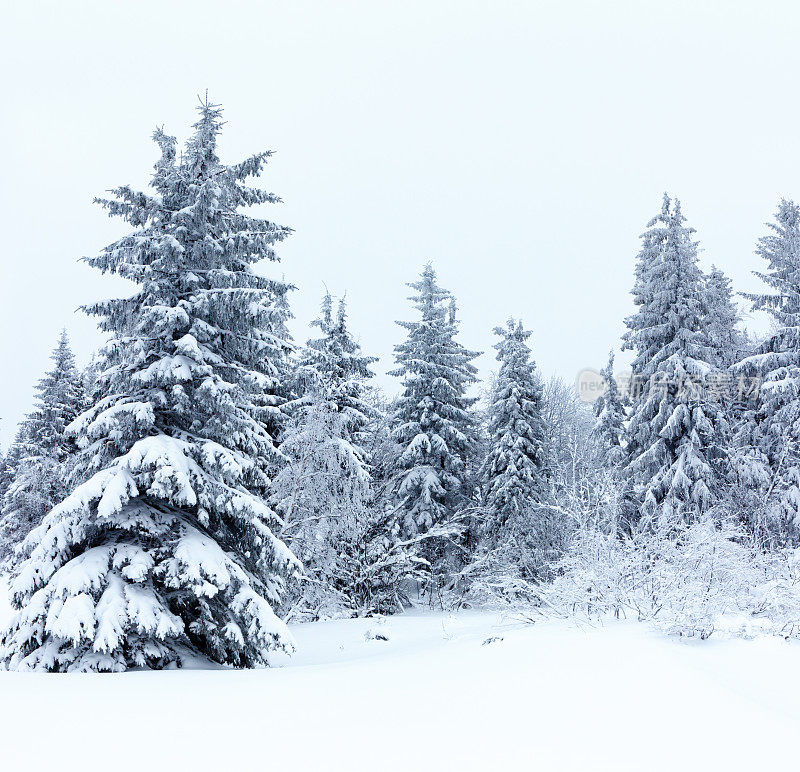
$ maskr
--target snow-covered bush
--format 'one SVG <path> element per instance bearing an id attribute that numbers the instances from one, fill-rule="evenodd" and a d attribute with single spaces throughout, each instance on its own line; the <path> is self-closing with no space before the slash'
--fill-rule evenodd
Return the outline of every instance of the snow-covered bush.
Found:
<path id="1" fill-rule="evenodd" d="M 648 619 L 664 632 L 708 638 L 725 617 L 755 611 L 750 590 L 758 584 L 758 558 L 754 550 L 740 543 L 744 533 L 726 523 L 717 526 L 710 518 L 704 518 L 670 537 L 658 535 L 643 540 L 644 551 L 640 549 L 642 582 L 638 593 L 634 593 L 640 618 Z"/>
<path id="2" fill-rule="evenodd" d="M 592 528 L 579 530 L 568 553 L 558 566 L 559 575 L 551 584 L 538 588 L 532 601 L 542 612 L 587 620 L 601 620 L 606 617 L 633 618 L 650 623 L 667 633 L 707 638 L 719 628 L 729 634 L 746 635 L 755 630 L 795 636 L 800 618 L 800 565 L 794 552 L 764 553 L 748 545 L 740 528 L 727 522 L 717 523 L 706 516 L 695 523 L 621 537 Z"/>
<path id="3" fill-rule="evenodd" d="M 280 534 L 306 568 L 303 581 L 285 601 L 294 616 L 313 619 L 334 614 L 353 605 L 351 578 L 354 556 L 361 554 L 361 545 L 370 516 L 370 476 L 363 452 L 352 440 L 348 427 L 348 416 L 322 393 L 317 393 L 295 410 L 287 427 L 281 449 L 288 461 L 274 480 L 272 499 L 276 510 L 283 519 Z"/>

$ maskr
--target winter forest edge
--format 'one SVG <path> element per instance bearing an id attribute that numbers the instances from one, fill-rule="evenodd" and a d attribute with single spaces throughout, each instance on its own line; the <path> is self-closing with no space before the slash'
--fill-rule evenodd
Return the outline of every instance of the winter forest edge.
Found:
<path id="1" fill-rule="evenodd" d="M 78 366 L 62 331 L 30 412 L 0 462 L 0 552 L 15 612 L 0 636 L 0 659 L 8 669 L 58 672 L 172 668 L 193 660 L 245 668 L 269 664 L 271 653 L 294 650 L 287 623 L 340 617 L 396 614 L 412 606 L 496 608 L 526 620 L 633 618 L 673 635 L 705 639 L 713 635 L 800 635 L 800 230 L 800 206 L 784 199 L 756 248 L 765 294 L 745 296 L 752 308 L 771 314 L 772 330 L 757 340 L 744 331 L 731 282 L 718 267 L 705 274 L 697 263 L 698 242 L 676 199 L 666 196 L 642 235 L 633 278 L 634 313 L 627 318 L 622 347 L 634 356 L 628 383 L 615 379 L 613 350 L 602 373 L 605 391 L 588 407 L 571 384 L 541 379 L 529 331 L 515 315 L 496 328 L 497 375 L 479 401 L 475 353 L 459 342 L 459 309 L 429 263 L 409 282 L 411 307 L 395 347 L 395 374 L 404 388 L 392 399 L 371 384 L 373 359 L 348 324 L 346 298 L 322 297 L 313 339 L 299 344 L 288 333 L 293 285 L 252 270 L 260 261 L 273 261 L 292 228 L 246 214 L 248 207 L 278 203 L 280 197 L 246 183 L 262 174 L 271 154 L 266 151 L 229 166 L 216 157 L 222 110 L 205 100 L 186 146 L 156 129 L 159 154 L 148 193 L 122 186 L 96 203 L 132 229 L 87 262 L 136 284 L 134 295 L 84 306 L 109 339 L 85 369 Z"/>

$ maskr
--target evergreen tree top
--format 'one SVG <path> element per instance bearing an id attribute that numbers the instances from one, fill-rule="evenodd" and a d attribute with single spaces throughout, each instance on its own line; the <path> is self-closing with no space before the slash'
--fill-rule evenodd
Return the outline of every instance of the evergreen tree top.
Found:
<path id="1" fill-rule="evenodd" d="M 427 262 L 424 267 L 419 281 L 411 282 L 406 285 L 415 290 L 417 293 L 408 297 L 423 314 L 423 319 L 440 317 L 443 313 L 440 303 L 446 300 L 449 304 L 453 299 L 449 291 L 440 287 L 436 283 L 437 276 L 431 262 Z M 407 323 L 397 322 L 403 326 Z"/>
<path id="2" fill-rule="evenodd" d="M 702 291 L 703 277 L 697 262 L 697 244 L 693 237 L 695 229 L 687 226 L 678 199 L 672 200 L 665 193 L 660 213 L 648 223 L 648 228 L 642 235 L 642 246 L 637 259 L 633 297 L 638 310 L 626 319 L 627 331 L 623 337 L 623 347 L 637 352 L 632 366 L 634 377 L 651 377 L 666 361 L 695 375 L 707 374 L 712 356 L 703 323 L 705 305 Z"/>
<path id="3" fill-rule="evenodd" d="M 436 273 L 429 262 L 423 269 L 420 280 L 407 284 L 417 293 L 409 297 L 422 318 L 414 321 L 397 321 L 398 325 L 408 330 L 408 337 L 405 341 L 395 346 L 398 368 L 389 374 L 396 376 L 412 376 L 426 379 L 443 377 L 452 385 L 457 385 L 459 390 L 476 381 L 477 368 L 470 363 L 481 353 L 467 350 L 455 340 L 459 327 L 455 300 L 451 293 L 436 284 Z"/>
<path id="4" fill-rule="evenodd" d="M 176 154 L 176 140 L 158 129 L 153 136 L 162 150 L 151 183 L 156 195 L 134 192 L 127 185 L 113 190 L 114 198 L 97 200 L 113 216 L 120 216 L 136 227 L 134 231 L 105 248 L 100 255 L 87 261 L 104 272 L 115 272 L 140 286 L 134 297 L 104 301 L 87 307 L 87 312 L 101 317 L 99 327 L 115 335 L 105 354 L 105 369 L 97 375 L 102 388 L 119 377 L 144 385 L 166 387 L 170 396 L 159 405 L 176 404 L 172 420 L 186 410 L 181 406 L 182 383 L 214 374 L 225 377 L 213 388 L 238 389 L 268 393 L 275 392 L 292 344 L 286 339 L 287 295 L 291 285 L 255 274 L 251 265 L 261 259 L 278 260 L 273 246 L 291 233 L 291 229 L 239 211 L 244 207 L 281 201 L 276 195 L 245 185 L 243 181 L 260 175 L 271 152 L 261 152 L 237 164 L 223 165 L 216 154 L 217 138 L 223 124 L 220 106 L 205 101 L 198 106 L 199 118 L 182 154 Z M 232 434 L 223 437 L 221 425 L 215 439 L 241 441 L 260 456 L 270 455 L 273 439 L 268 435 L 271 407 L 264 398 L 260 415 L 255 412 Z M 211 430 L 219 423 L 208 416 L 205 426 Z M 204 420 L 198 414 L 185 428 Z"/>
<path id="5" fill-rule="evenodd" d="M 527 343 L 532 331 L 524 329 L 522 321 L 509 318 L 505 327 L 496 327 L 493 332 L 501 339 L 492 346 L 497 351 L 496 358 L 500 366 L 493 388 L 492 405 L 496 407 L 502 403 L 513 404 L 515 409 L 524 409 L 526 402 L 531 401 L 538 403 L 542 394 L 542 387 L 536 371 L 536 365 L 531 359 L 531 350 Z M 490 418 L 490 422 L 497 420 L 499 413 L 495 408 L 494 418 Z"/>
<path id="6" fill-rule="evenodd" d="M 721 370 L 725 370 L 739 359 L 745 347 L 746 336 L 738 327 L 740 320 L 740 313 L 734 301 L 730 278 L 720 269 L 712 264 L 712 269 L 705 278 L 706 312 L 706 328 L 713 354 L 712 363 Z"/>
<path id="7" fill-rule="evenodd" d="M 363 399 L 364 383 L 374 376 L 370 366 L 378 359 L 362 353 L 361 346 L 348 329 L 345 297 L 340 299 L 334 311 L 334 300 L 327 290 L 321 304 L 320 314 L 311 324 L 320 330 L 322 337 L 309 340 L 300 357 L 298 372 L 299 385 L 306 393 L 299 400 L 299 404 L 306 404 L 312 392 L 334 403 L 338 411 L 347 413 L 346 423 L 351 431 L 359 432 L 376 411 Z"/>
<path id="8" fill-rule="evenodd" d="M 606 366 L 600 370 L 600 375 L 603 376 L 606 386 L 606 391 L 594 402 L 594 410 L 595 416 L 600 416 L 607 408 L 610 404 L 622 404 L 622 402 L 614 373 L 615 354 L 613 349 L 610 349 Z"/>
<path id="9" fill-rule="evenodd" d="M 614 352 L 612 348 L 609 353 L 607 364 L 600 372 L 606 384 L 606 391 L 594 402 L 594 414 L 596 419 L 593 431 L 596 436 L 600 437 L 607 451 L 619 448 L 623 445 L 625 416 L 625 408 L 623 399 L 619 391 L 617 382 L 614 373 Z M 610 460 L 615 462 L 621 459 L 621 454 L 616 454 Z"/>
<path id="10" fill-rule="evenodd" d="M 508 361 L 512 355 L 523 363 L 527 363 L 530 355 L 530 349 L 526 344 L 532 333 L 524 328 L 521 320 L 515 321 L 512 316 L 506 323 L 506 327 L 495 327 L 493 331 L 495 335 L 500 336 L 501 340 L 492 346 L 497 350 L 496 358 L 500 363 Z"/>
<path id="11" fill-rule="evenodd" d="M 756 373 L 766 381 L 760 390 L 759 415 L 774 427 L 769 433 L 773 442 L 790 427 L 794 426 L 798 405 L 798 383 L 800 379 L 800 206 L 785 199 L 780 202 L 774 221 L 766 225 L 771 232 L 760 238 L 756 252 L 768 262 L 767 271 L 755 272 L 774 292 L 759 294 L 744 294 L 752 303 L 754 309 L 767 311 L 776 322 L 775 327 L 753 352 L 735 365 L 734 369 L 739 372 Z"/>
<path id="12" fill-rule="evenodd" d="M 340 298 L 334 312 L 334 299 L 327 290 L 321 303 L 319 316 L 311 322 L 311 326 L 318 327 L 323 337 L 308 340 L 304 363 L 313 366 L 325 377 L 336 380 L 359 379 L 365 380 L 374 377 L 369 365 L 378 361 L 377 357 L 367 356 L 362 353 L 360 345 L 350 332 L 347 322 L 347 309 L 345 297 Z"/>
<path id="13" fill-rule="evenodd" d="M 752 301 L 754 309 L 768 311 L 783 328 L 797 327 L 800 322 L 800 207 L 792 201 L 783 199 L 780 203 L 773 222 L 766 223 L 771 232 L 759 239 L 756 253 L 767 261 L 769 269 L 767 272 L 756 271 L 753 273 L 775 291 L 774 293 L 753 294 L 749 293 L 743 295 Z"/>
<path id="14" fill-rule="evenodd" d="M 51 454 L 57 458 L 63 456 L 71 442 L 67 436 L 67 427 L 83 409 L 84 394 L 81 374 L 77 368 L 66 330 L 62 329 L 57 343 L 51 355 L 52 367 L 39 382 L 36 387 L 36 401 L 33 411 L 26 416 L 24 433 L 27 437 L 26 443 L 31 446 L 28 451 L 38 455 L 46 455 Z"/>
<path id="15" fill-rule="evenodd" d="M 174 276 L 177 267 L 211 272 L 221 284 L 233 272 L 245 272 L 248 265 L 264 259 L 278 260 L 273 245 L 291 234 L 293 229 L 237 211 L 242 207 L 282 201 L 275 194 L 243 184 L 248 178 L 260 176 L 273 151 L 257 153 L 239 164 L 223 165 L 216 154 L 217 137 L 222 127 L 221 108 L 206 101 L 199 106 L 200 118 L 194 125 L 195 132 L 179 157 L 176 151 L 177 140 L 157 128 L 153 136 L 161 151 L 151 182 L 155 195 L 134 191 L 128 185 L 112 189 L 112 199 L 95 199 L 113 216 L 120 216 L 137 228 L 143 228 L 105 248 L 102 254 L 88 262 L 103 271 L 115 272 L 134 281 L 157 281 L 161 275 Z M 268 286 L 267 280 L 253 275 L 251 287 Z M 187 242 L 189 232 L 194 237 Z"/>
<path id="16" fill-rule="evenodd" d="M 480 472 L 486 483 L 486 496 L 495 513 L 494 518 L 487 527 L 492 532 L 512 518 L 525 515 L 527 506 L 543 497 L 546 486 L 545 457 L 546 431 L 542 413 L 543 391 L 527 341 L 532 333 L 524 329 L 522 322 L 510 318 L 504 327 L 496 327 L 494 333 L 501 338 L 494 346 L 497 351 L 496 357 L 501 365 L 493 386 L 488 412 L 489 418 L 490 449 Z"/>

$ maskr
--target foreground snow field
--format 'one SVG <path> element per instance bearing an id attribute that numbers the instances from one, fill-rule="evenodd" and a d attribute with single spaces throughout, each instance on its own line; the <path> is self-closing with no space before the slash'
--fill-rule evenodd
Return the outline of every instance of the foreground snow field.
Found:
<path id="1" fill-rule="evenodd" d="M 684 642 L 668 639 L 636 623 L 624 622 L 588 629 L 552 622 L 521 626 L 488 613 L 412 613 L 382 621 L 359 619 L 292 626 L 299 652 L 274 668 L 254 671 L 192 670 L 101 675 L 37 675 L 0 672 L 0 755 L 3 769 L 199 769 L 392 770 L 398 769 L 675 770 L 794 768 L 797 762 L 797 732 L 800 727 L 800 646 L 777 639 Z M 49 717 L 45 728 L 30 717 L 43 709 Z"/>

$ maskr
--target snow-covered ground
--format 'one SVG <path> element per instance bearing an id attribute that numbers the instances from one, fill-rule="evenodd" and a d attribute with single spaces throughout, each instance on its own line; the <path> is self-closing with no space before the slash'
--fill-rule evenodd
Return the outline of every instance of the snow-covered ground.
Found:
<path id="1" fill-rule="evenodd" d="M 4 769 L 225 769 L 363 770 L 460 769 L 503 770 L 711 770 L 796 768 L 800 759 L 797 743 L 800 715 L 800 645 L 775 639 L 686 642 L 668 639 L 633 621 L 584 630 L 561 622 L 518 626 L 486 612 L 457 614 L 412 613 L 382 621 L 360 619 L 293 626 L 299 653 L 276 668 L 254 671 L 192 670 L 114 675 L 37 675 L 0 672 L 0 766 Z"/>

